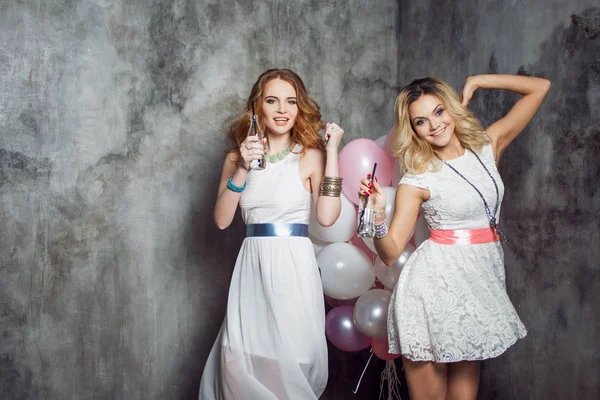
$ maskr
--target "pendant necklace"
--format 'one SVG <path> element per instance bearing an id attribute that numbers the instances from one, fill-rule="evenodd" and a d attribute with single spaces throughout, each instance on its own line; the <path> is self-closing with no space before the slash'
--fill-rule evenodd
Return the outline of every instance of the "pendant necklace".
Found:
<path id="1" fill-rule="evenodd" d="M 477 187 L 472 183 L 463 175 L 451 165 L 441 158 L 436 153 L 436 156 L 443 164 L 447 166 L 453 171 L 457 174 L 463 179 L 471 186 L 472 186 L 482 199 L 486 213 L 488 217 L 490 225 L 496 233 L 500 238 L 503 243 L 508 243 L 508 240 L 502 231 L 498 227 L 498 222 L 496 217 L 500 203 L 498 186 L 494 178 L 488 169 L 477 154 L 469 149 L 465 149 L 470 151 L 476 158 L 490 177 L 494 185 L 496 193 L 496 202 L 493 213 L 492 213 L 488 204 L 484 197 Z"/>

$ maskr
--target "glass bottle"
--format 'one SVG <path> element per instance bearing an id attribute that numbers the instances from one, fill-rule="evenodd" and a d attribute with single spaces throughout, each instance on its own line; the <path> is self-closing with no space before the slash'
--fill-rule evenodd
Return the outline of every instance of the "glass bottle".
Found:
<path id="1" fill-rule="evenodd" d="M 373 238 L 375 231 L 375 211 L 371 208 L 369 200 L 369 195 L 360 195 L 360 204 L 358 214 L 358 221 L 357 236 L 364 238 Z"/>
<path id="2" fill-rule="evenodd" d="M 373 238 L 375 231 L 375 212 L 371 205 L 369 200 L 370 196 L 367 194 L 361 194 L 359 198 L 360 201 L 358 215 L 358 219 L 357 236 L 365 238 Z M 374 163 L 373 170 L 369 177 L 369 182 L 372 184 L 374 180 L 377 167 L 377 163 Z"/>
<path id="3" fill-rule="evenodd" d="M 264 136 L 260 130 L 257 123 L 257 119 L 256 115 L 254 111 L 254 102 L 252 102 L 252 113 L 250 121 L 250 124 L 248 132 L 248 136 L 255 136 L 254 141 L 262 143 Z M 266 158 L 260 158 L 262 159 L 252 160 L 250 164 L 250 169 L 263 170 L 266 166 Z"/>

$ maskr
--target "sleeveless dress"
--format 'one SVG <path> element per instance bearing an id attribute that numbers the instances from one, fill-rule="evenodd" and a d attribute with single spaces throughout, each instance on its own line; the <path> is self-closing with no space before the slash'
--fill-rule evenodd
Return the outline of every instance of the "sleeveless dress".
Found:
<path id="1" fill-rule="evenodd" d="M 324 298 L 317 264 L 311 240 L 305 237 L 246 237 L 243 243 L 236 262 L 230 286 L 225 319 L 208 359 L 202 376 L 199 400 L 280 400 L 317 399 L 324 391 L 328 377 Z M 308 224 L 311 210 L 311 194 L 303 187 L 298 170 L 300 146 L 296 146 L 293 153 L 277 163 L 267 163 L 265 170 L 251 170 L 247 178 L 247 187 L 241 196 L 240 206 L 245 224 L 266 223 L 295 223 Z"/>
<path id="2" fill-rule="evenodd" d="M 477 244 L 444 245 L 425 240 L 413 253 L 404 266 L 390 301 L 388 324 L 388 336 L 390 352 L 403 355 L 409 359 L 417 361 L 454 362 L 465 360 L 481 360 L 498 356 L 527 333 L 506 292 L 503 248 L 500 242 Z M 423 216 L 431 229 L 451 230 L 485 228 L 490 226 L 481 197 L 466 181 L 444 164 L 439 171 L 417 174 L 405 173 L 399 184 L 412 185 L 429 191 L 430 199 L 422 204 Z M 492 212 L 496 203 L 496 191 L 490 177 L 473 153 L 466 151 L 464 155 L 447 162 L 478 188 L 485 198 Z M 502 199 L 504 188 L 496 166 L 492 148 L 489 144 L 484 146 L 478 155 L 496 181 Z"/>

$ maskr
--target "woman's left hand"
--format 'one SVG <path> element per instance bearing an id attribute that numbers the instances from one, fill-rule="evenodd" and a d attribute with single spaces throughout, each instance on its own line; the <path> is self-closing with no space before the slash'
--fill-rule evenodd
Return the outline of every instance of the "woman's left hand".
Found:
<path id="1" fill-rule="evenodd" d="M 472 76 L 468 78 L 467 77 L 462 93 L 462 104 L 465 108 L 468 105 L 473 95 L 473 94 L 479 87 L 477 83 L 477 76 Z"/>
<path id="2" fill-rule="evenodd" d="M 335 150 L 336 152 L 341 142 L 342 136 L 343 138 L 344 130 L 340 126 L 334 123 L 326 123 L 326 129 L 324 134 L 324 138 L 326 142 L 326 150 Z"/>

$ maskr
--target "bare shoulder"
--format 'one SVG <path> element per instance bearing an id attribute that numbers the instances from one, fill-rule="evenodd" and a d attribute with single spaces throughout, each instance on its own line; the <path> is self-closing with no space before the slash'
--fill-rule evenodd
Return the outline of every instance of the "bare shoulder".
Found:
<path id="1" fill-rule="evenodd" d="M 302 175 L 306 177 L 312 176 L 315 172 L 320 175 L 322 175 L 322 173 L 325 168 L 326 159 L 326 155 L 323 150 L 311 148 L 306 150 L 300 157 L 300 170 L 302 171 Z"/>
<path id="2" fill-rule="evenodd" d="M 223 176 L 228 175 L 226 176 L 231 176 L 238 167 L 238 166 L 240 159 L 240 154 L 237 152 L 233 151 L 226 154 L 225 159 L 223 164 L 222 173 Z"/>
<path id="3" fill-rule="evenodd" d="M 324 159 L 325 157 L 325 153 L 323 150 L 314 148 L 310 148 L 305 151 L 303 156 L 301 157 L 311 159 L 309 158 L 318 159 Z"/>
<path id="4" fill-rule="evenodd" d="M 326 160 L 326 155 L 323 150 L 311 148 L 312 149 L 307 149 L 301 157 L 301 162 L 304 164 L 317 166 L 320 163 L 324 164 Z"/>
<path id="5" fill-rule="evenodd" d="M 225 162 L 228 163 L 235 165 L 239 162 L 240 157 L 239 153 L 235 151 L 230 151 L 232 152 L 228 152 L 225 158 Z"/>
<path id="6" fill-rule="evenodd" d="M 430 196 L 430 191 L 424 188 L 408 184 L 399 184 L 397 188 L 396 201 L 402 203 L 405 201 L 418 201 L 420 207 L 420 203 L 429 200 Z"/>

